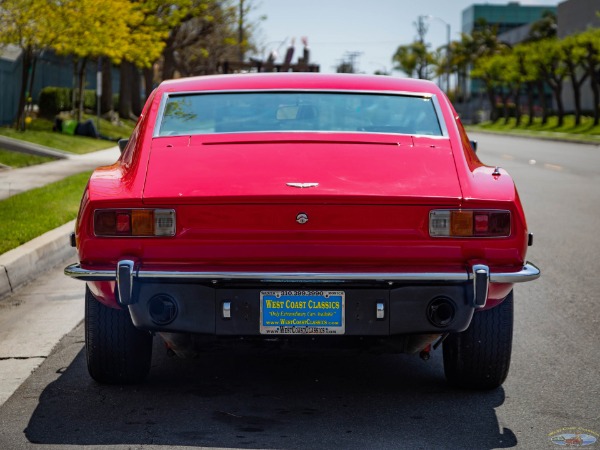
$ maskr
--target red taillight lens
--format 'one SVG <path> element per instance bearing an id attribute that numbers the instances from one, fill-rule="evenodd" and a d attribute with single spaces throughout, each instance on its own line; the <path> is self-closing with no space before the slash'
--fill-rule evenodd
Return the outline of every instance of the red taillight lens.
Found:
<path id="1" fill-rule="evenodd" d="M 175 211 L 167 209 L 128 209 L 108 210 L 96 210 L 94 214 L 94 235 L 100 236 L 175 236 Z"/>
<path id="2" fill-rule="evenodd" d="M 506 237 L 510 236 L 511 230 L 511 215 L 509 211 L 499 210 L 434 210 L 430 212 L 429 223 L 429 232 L 432 237 Z"/>
<path id="3" fill-rule="evenodd" d="M 116 213 L 116 230 L 117 234 L 129 234 L 131 231 L 131 216 L 127 213 Z"/>
<path id="4" fill-rule="evenodd" d="M 94 231 L 96 235 L 117 235 L 117 215 L 116 211 L 96 211 L 94 217 Z"/>

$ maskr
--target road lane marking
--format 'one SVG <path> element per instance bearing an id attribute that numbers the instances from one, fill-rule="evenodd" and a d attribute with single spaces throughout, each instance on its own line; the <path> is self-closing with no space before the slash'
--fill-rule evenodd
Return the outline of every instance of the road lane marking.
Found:
<path id="1" fill-rule="evenodd" d="M 563 167 L 562 166 L 548 163 L 544 163 L 544 168 L 551 170 L 558 171 L 562 171 L 563 169 Z"/>

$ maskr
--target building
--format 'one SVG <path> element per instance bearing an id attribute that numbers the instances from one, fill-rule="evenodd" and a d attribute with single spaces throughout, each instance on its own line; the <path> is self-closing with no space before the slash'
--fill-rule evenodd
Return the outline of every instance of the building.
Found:
<path id="1" fill-rule="evenodd" d="M 515 35 L 511 39 L 516 43 L 520 37 L 527 33 L 531 24 L 542 18 L 547 11 L 557 14 L 557 7 L 552 5 L 522 5 L 518 2 L 510 2 L 505 5 L 487 4 L 474 4 L 463 10 L 462 15 L 462 32 L 469 35 L 484 23 L 488 26 L 496 27 L 498 35 L 506 36 Z M 487 116 L 475 118 L 475 111 L 489 110 L 488 104 L 483 83 L 479 80 L 466 80 L 465 84 L 467 92 L 467 104 L 458 107 L 465 120 L 479 120 Z"/>
<path id="2" fill-rule="evenodd" d="M 17 109 L 20 86 L 21 68 L 21 51 L 17 46 L 9 45 L 0 49 L 0 125 L 11 124 L 15 119 L 15 112 Z"/>
<path id="3" fill-rule="evenodd" d="M 498 35 L 519 27 L 532 23 L 542 18 L 546 11 L 550 11 L 556 14 L 557 10 L 557 6 L 547 5 L 522 5 L 518 2 L 510 2 L 505 5 L 479 4 L 474 4 L 462 11 L 462 32 L 469 34 L 473 32 L 478 27 L 478 23 L 482 18 L 489 25 L 497 26 L 498 31 Z"/>
<path id="4" fill-rule="evenodd" d="M 595 28 L 600 27 L 600 17 L 597 15 L 600 10 L 600 0 L 568 0 L 558 4 L 557 21 L 558 28 L 557 30 L 559 38 L 563 38 L 569 35 L 584 31 L 589 28 Z"/>
<path id="5" fill-rule="evenodd" d="M 0 48 L 0 100 L 0 126 L 13 124 L 15 121 L 21 87 L 22 65 L 22 51 L 18 46 L 8 45 Z M 42 89 L 48 86 L 72 88 L 73 84 L 73 60 L 69 57 L 58 56 L 53 51 L 43 51 L 36 59 L 36 66 L 34 80 L 30 95 L 36 104 Z M 96 89 L 96 67 L 95 63 L 88 63 L 86 72 L 85 89 Z M 119 85 L 119 70 L 113 69 L 112 77 L 113 91 L 118 93 Z"/>
<path id="6" fill-rule="evenodd" d="M 568 0 L 558 4 L 557 23 L 558 27 L 557 29 L 558 37 L 563 38 L 567 36 L 581 32 L 593 27 L 595 28 L 600 27 L 600 0 Z M 584 82 L 581 88 L 581 106 L 584 111 L 593 111 L 593 97 L 592 90 L 589 79 Z M 563 104 L 567 112 L 574 111 L 575 105 L 573 89 L 570 81 L 566 81 L 563 86 Z"/>

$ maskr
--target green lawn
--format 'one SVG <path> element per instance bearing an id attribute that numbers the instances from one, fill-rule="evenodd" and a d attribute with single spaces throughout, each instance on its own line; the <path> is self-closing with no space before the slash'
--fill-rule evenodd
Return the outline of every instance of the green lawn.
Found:
<path id="1" fill-rule="evenodd" d="M 91 172 L 74 175 L 49 185 L 19 194 L 4 200 L 0 201 L 0 254 L 17 247 L 44 233 L 64 224 L 76 217 L 82 194 Z"/>
<path id="2" fill-rule="evenodd" d="M 2 164 L 13 168 L 17 168 L 29 166 L 43 163 L 53 161 L 54 158 L 40 156 L 21 153 L 14 151 L 7 150 L 0 148 L 0 164 Z"/>
<path id="3" fill-rule="evenodd" d="M 562 126 L 558 127 L 558 118 L 555 116 L 550 117 L 547 123 L 543 125 L 540 118 L 535 118 L 534 122 L 531 126 L 527 126 L 528 120 L 527 116 L 523 117 L 521 124 L 517 127 L 515 118 L 510 118 L 507 124 L 504 123 L 504 118 L 494 122 L 487 122 L 476 125 L 472 125 L 467 128 L 471 131 L 485 131 L 497 133 L 521 135 L 542 138 L 567 140 L 600 143 L 600 125 L 594 126 L 592 117 L 583 116 L 580 125 L 575 125 L 575 118 L 572 114 L 564 117 L 564 122 Z"/>
<path id="4" fill-rule="evenodd" d="M 56 149 L 79 154 L 87 153 L 112 147 L 116 145 L 117 142 L 81 136 L 74 136 L 52 131 L 53 122 L 47 119 L 39 118 L 32 121 L 25 132 L 21 132 L 9 127 L 0 127 L 0 135 L 35 143 Z M 128 138 L 133 130 L 134 122 L 129 120 L 124 121 L 120 126 L 114 125 L 110 122 L 101 118 L 99 130 L 100 134 L 105 135 L 113 139 L 120 138 Z M 95 121 L 95 117 L 91 116 L 85 116 L 84 120 L 91 119 Z"/>

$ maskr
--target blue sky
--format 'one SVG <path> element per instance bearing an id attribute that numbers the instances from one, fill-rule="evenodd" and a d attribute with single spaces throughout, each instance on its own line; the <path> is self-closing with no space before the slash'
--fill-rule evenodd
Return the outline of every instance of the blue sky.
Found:
<path id="1" fill-rule="evenodd" d="M 412 42 L 416 36 L 415 23 L 419 15 L 430 15 L 440 19 L 430 19 L 427 39 L 434 49 L 446 43 L 446 26 L 441 20 L 450 24 L 452 40 L 457 39 L 460 32 L 462 11 L 473 3 L 504 4 L 509 2 L 492 0 L 477 2 L 470 0 L 252 0 L 254 6 L 253 19 L 265 14 L 266 18 L 260 23 L 257 42 L 266 52 L 281 45 L 281 41 L 287 40 L 279 52 L 281 59 L 292 38 L 296 37 L 296 50 L 294 61 L 303 49 L 299 38 L 307 35 L 311 53 L 311 61 L 320 64 L 322 72 L 335 72 L 335 67 L 347 52 L 361 52 L 357 60 L 360 71 L 371 73 L 377 70 L 392 70 L 391 58 L 398 46 Z M 558 5 L 559 0 L 520 0 L 520 5 Z"/>

